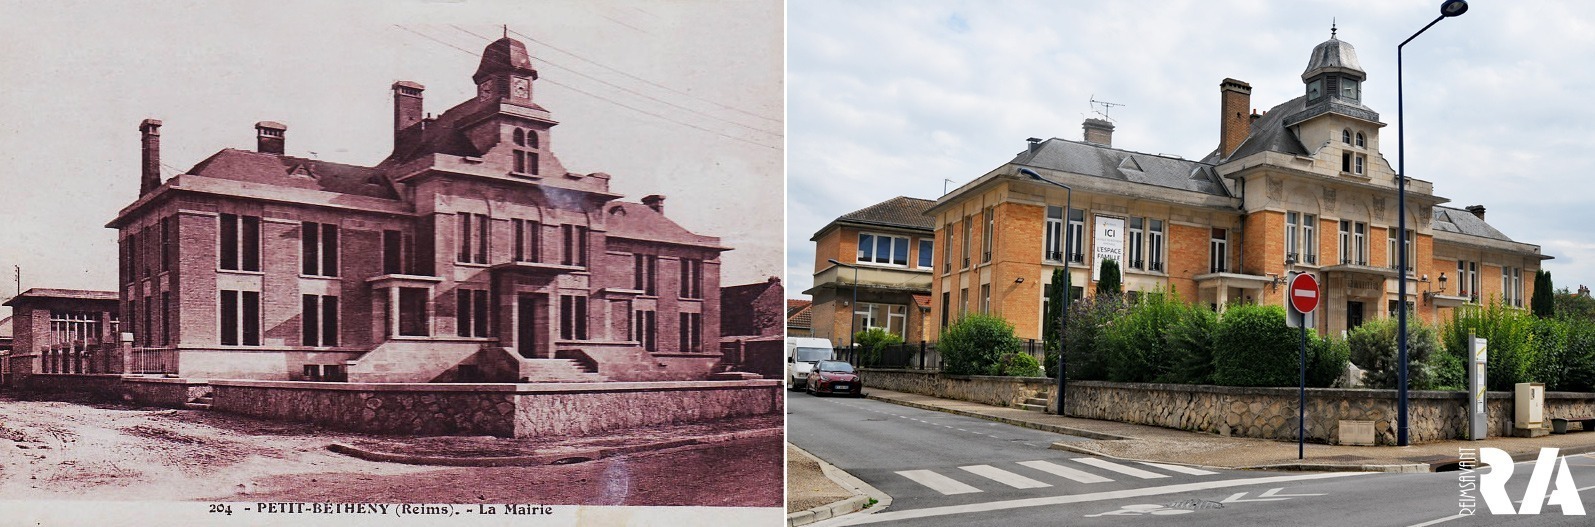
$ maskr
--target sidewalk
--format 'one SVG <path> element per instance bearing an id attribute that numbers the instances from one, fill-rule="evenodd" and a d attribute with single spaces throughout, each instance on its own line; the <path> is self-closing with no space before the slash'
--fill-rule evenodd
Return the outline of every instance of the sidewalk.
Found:
<path id="1" fill-rule="evenodd" d="M 1482 441 L 1446 441 L 1401 447 L 1385 446 L 1339 446 L 1308 443 L 1305 447 L 1305 459 L 1299 460 L 1296 442 L 1228 437 L 1143 425 L 1059 416 L 1015 408 L 1001 407 L 879 389 L 867 389 L 868 398 L 906 406 L 992 420 L 1008 424 L 1093 439 L 1088 441 L 1057 442 L 1051 448 L 1113 458 L 1235 469 L 1380 471 L 1389 472 L 1427 472 L 1458 461 L 1459 448 L 1493 447 L 1506 451 L 1517 461 L 1535 460 L 1541 447 L 1559 447 L 1562 455 L 1595 452 L 1595 432 L 1583 432 L 1534 438 L 1492 438 Z"/>

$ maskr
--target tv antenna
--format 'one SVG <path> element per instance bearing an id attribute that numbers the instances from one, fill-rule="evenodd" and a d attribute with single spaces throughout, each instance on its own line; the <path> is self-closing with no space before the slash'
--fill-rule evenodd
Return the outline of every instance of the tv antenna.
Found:
<path id="1" fill-rule="evenodd" d="M 1093 94 L 1090 99 L 1090 103 L 1093 107 L 1093 112 L 1105 119 L 1109 121 L 1114 121 L 1109 115 L 1111 108 L 1125 106 L 1124 104 L 1096 100 Z M 1096 109 L 1098 107 L 1102 108 L 1100 110 Z"/>

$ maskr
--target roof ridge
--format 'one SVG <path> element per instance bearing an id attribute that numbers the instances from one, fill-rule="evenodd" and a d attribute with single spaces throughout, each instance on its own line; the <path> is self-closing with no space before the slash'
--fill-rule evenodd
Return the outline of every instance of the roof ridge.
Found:
<path id="1" fill-rule="evenodd" d="M 1104 145 L 1081 140 L 1079 141 L 1068 139 L 1054 137 L 1048 140 L 1054 140 L 1067 142 L 1091 147 L 1101 149 L 1164 159 L 1198 163 L 1206 165 L 1213 165 L 1199 159 L 1191 159 L 1168 154 L 1156 154 Z"/>

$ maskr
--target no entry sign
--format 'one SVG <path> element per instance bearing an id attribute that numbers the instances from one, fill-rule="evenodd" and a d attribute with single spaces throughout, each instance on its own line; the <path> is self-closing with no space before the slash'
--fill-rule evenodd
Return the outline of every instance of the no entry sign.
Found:
<path id="1" fill-rule="evenodd" d="M 1287 295 L 1290 305 L 1299 313 L 1312 313 L 1319 304 L 1319 284 L 1311 274 L 1301 273 L 1292 277 L 1289 283 Z"/>

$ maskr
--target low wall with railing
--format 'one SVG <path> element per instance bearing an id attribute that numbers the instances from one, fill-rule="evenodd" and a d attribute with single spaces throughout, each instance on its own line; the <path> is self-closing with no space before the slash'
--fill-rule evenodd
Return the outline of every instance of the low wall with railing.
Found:
<path id="1" fill-rule="evenodd" d="M 1294 440 L 1298 434 L 1298 388 L 1226 387 L 1222 386 L 1109 382 L 1072 380 L 1067 383 L 1066 412 L 1068 416 L 1115 421 L 1242 437 Z M 946 375 L 932 372 L 864 368 L 860 370 L 866 390 L 871 387 L 1002 406 L 1014 406 L 1025 398 L 1047 394 L 1049 408 L 1056 408 L 1054 379 Z M 1395 445 L 1397 392 L 1393 390 L 1311 388 L 1306 390 L 1306 437 L 1313 442 L 1339 444 L 1339 421 L 1373 421 L 1376 444 Z M 1466 392 L 1409 391 L 1409 440 L 1419 443 L 1467 438 Z M 1547 392 L 1544 409 L 1545 419 L 1595 416 L 1595 393 Z M 1488 435 L 1503 436 L 1512 433 L 1513 395 L 1509 392 L 1487 393 Z"/>

